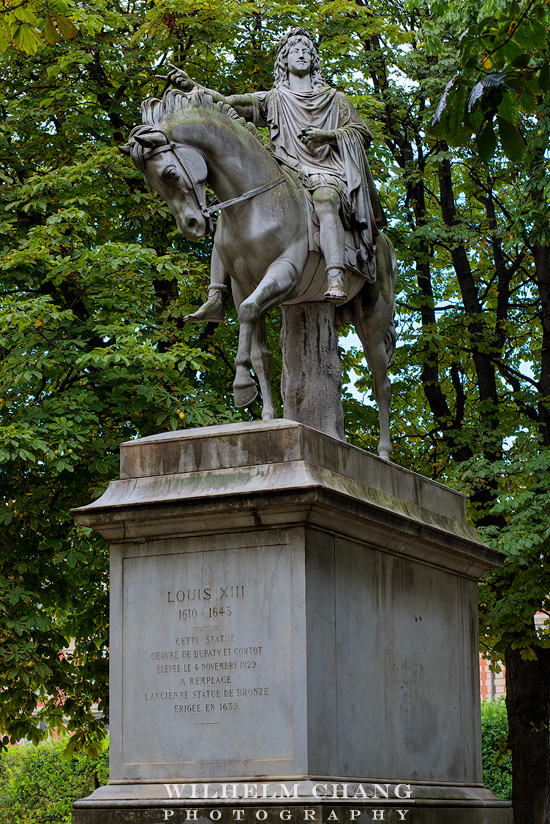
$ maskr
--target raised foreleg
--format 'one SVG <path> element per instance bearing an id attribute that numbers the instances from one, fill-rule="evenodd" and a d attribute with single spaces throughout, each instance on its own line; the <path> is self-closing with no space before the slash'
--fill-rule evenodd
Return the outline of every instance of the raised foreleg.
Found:
<path id="1" fill-rule="evenodd" d="M 238 311 L 239 329 L 239 343 L 236 361 L 236 374 L 233 386 L 235 403 L 237 407 L 247 406 L 254 400 L 257 394 L 256 385 L 250 373 L 251 365 L 252 335 L 260 318 L 270 309 L 296 296 L 302 269 L 290 256 L 279 259 L 269 266 L 258 287 L 240 305 Z"/>

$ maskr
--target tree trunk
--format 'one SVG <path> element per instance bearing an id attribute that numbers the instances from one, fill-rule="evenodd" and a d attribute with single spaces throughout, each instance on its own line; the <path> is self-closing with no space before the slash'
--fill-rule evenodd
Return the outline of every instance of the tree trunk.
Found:
<path id="1" fill-rule="evenodd" d="M 535 244 L 533 249 L 539 294 L 541 302 L 541 320 L 543 333 L 539 386 L 542 398 L 539 404 L 539 413 L 543 442 L 545 446 L 550 446 L 550 253 L 547 246 L 540 244 Z"/>
<path id="2" fill-rule="evenodd" d="M 513 787 L 512 791 L 513 817 L 514 824 L 550 824 L 550 793 L 549 789 L 550 771 L 549 727 L 550 705 L 550 650 L 537 648 L 538 661 L 524 661 L 519 650 L 508 647 L 505 652 L 506 674 L 506 701 L 509 729 L 508 742 L 512 752 Z"/>

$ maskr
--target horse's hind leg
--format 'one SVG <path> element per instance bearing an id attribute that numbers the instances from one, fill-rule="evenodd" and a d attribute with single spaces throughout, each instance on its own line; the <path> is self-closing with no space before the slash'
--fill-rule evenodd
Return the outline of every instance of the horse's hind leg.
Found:
<path id="1" fill-rule="evenodd" d="M 392 450 L 389 425 L 390 419 L 391 385 L 388 376 L 387 357 L 385 345 L 383 342 L 382 345 L 378 345 L 373 353 L 370 367 L 373 373 L 374 387 L 374 392 L 378 407 L 379 414 L 380 436 L 377 450 L 380 457 L 385 460 L 389 460 Z"/>
<path id="2" fill-rule="evenodd" d="M 352 314 L 356 331 L 362 343 L 366 359 L 373 377 L 373 389 L 379 412 L 380 434 L 378 453 L 381 458 L 389 460 L 392 449 L 389 426 L 391 391 L 391 386 L 388 376 L 388 369 L 391 362 L 395 340 L 393 336 L 394 295 L 396 275 L 395 255 L 391 246 L 384 236 L 380 236 L 377 243 L 377 280 L 375 285 L 366 284 L 352 302 Z"/>
<path id="3" fill-rule="evenodd" d="M 392 450 L 389 426 L 389 419 L 391 395 L 391 386 L 388 376 L 388 361 L 385 343 L 385 336 L 377 322 L 371 322 L 372 318 L 365 317 L 361 303 L 361 293 L 354 300 L 358 304 L 356 308 L 355 328 L 363 346 L 365 356 L 373 378 L 373 393 L 378 407 L 380 431 L 380 436 L 377 450 L 380 457 L 388 461 Z"/>
<path id="4" fill-rule="evenodd" d="M 367 361 L 373 377 L 373 393 L 378 407 L 380 434 L 377 452 L 382 459 L 389 460 L 392 449 L 389 426 L 390 418 L 391 386 L 388 376 L 388 363 L 384 336 L 377 335 L 378 329 L 369 331 L 370 325 L 367 320 L 367 342 L 362 341 Z M 357 330 L 360 338 L 359 330 Z"/>

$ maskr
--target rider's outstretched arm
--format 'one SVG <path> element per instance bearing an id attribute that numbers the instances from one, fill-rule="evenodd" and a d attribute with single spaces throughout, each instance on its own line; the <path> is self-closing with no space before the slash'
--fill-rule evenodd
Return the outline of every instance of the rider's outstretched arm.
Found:
<path id="1" fill-rule="evenodd" d="M 188 92 L 200 89 L 212 96 L 215 102 L 222 102 L 229 105 L 242 117 L 248 121 L 252 121 L 256 122 L 258 118 L 256 110 L 258 105 L 253 94 L 225 96 L 214 90 L 205 87 L 197 83 L 190 78 L 185 71 L 169 64 L 171 69 L 167 76 L 158 76 L 171 82 L 176 87 L 183 91 Z"/>
<path id="2" fill-rule="evenodd" d="M 238 115 L 244 118 L 245 120 L 254 122 L 256 125 L 260 125 L 257 121 L 256 108 L 257 110 L 257 103 L 253 94 L 239 95 L 233 95 L 226 97 L 215 91 L 205 88 L 204 90 L 212 96 L 216 102 L 224 102 L 231 106 L 236 111 Z"/>

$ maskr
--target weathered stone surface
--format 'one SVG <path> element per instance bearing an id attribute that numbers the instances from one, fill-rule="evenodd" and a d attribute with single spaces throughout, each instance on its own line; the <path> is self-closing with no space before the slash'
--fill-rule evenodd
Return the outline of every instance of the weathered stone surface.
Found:
<path id="1" fill-rule="evenodd" d="M 345 442 L 344 421 L 341 399 L 341 367 L 338 352 L 338 338 L 335 326 L 335 306 L 326 303 L 307 303 L 282 307 L 281 346 L 283 357 L 283 366 L 281 386 L 285 418 L 305 424 L 310 427 Z"/>
<path id="2" fill-rule="evenodd" d="M 136 807 L 84 807 L 81 801 L 73 806 L 72 824 L 159 824 L 166 821 L 178 824 L 193 820 L 206 824 L 216 821 L 225 824 L 241 821 L 245 824 L 255 824 L 259 821 L 264 821 L 268 824 L 278 824 L 282 821 L 287 821 L 291 824 L 302 824 L 307 821 L 324 824 L 330 821 L 336 824 L 369 824 L 373 821 L 383 821 L 387 824 L 399 824 L 404 821 L 408 824 L 512 824 L 512 812 L 509 805 L 484 804 L 480 806 L 456 806 L 452 803 L 444 805 L 439 804 L 405 803 L 390 806 L 387 802 L 354 805 L 333 803 L 290 804 L 286 806 L 259 806 L 248 803 L 187 807 L 178 806 Z"/>
<path id="3" fill-rule="evenodd" d="M 294 422 L 279 420 L 175 432 L 128 442 L 121 446 L 121 480 L 112 482 L 104 496 L 88 506 L 75 510 L 76 521 L 99 530 L 110 540 L 157 537 L 192 530 L 225 530 L 229 506 L 234 529 L 308 524 L 331 530 L 335 518 L 339 518 L 339 529 L 352 540 L 367 539 L 376 546 L 443 566 L 476 579 L 499 560 L 500 555 L 487 548 L 466 521 L 466 500 L 463 495 L 402 468 Z"/>
<path id="4" fill-rule="evenodd" d="M 299 425 L 292 420 L 280 419 L 266 422 L 257 421 L 168 432 L 122 443 L 120 453 L 120 479 L 130 479 L 157 476 L 292 463 L 303 461 L 358 482 L 369 487 L 450 519 L 466 524 L 466 497 L 461 493 L 395 464 L 389 464 L 370 453 L 326 436 L 308 425 Z"/>
<path id="5" fill-rule="evenodd" d="M 303 574 L 290 535 L 248 533 L 239 535 L 168 539 L 144 545 L 120 547 L 121 563 L 113 560 L 112 575 L 123 580 L 122 608 L 114 620 L 121 626 L 120 664 L 114 666 L 115 692 L 122 699 L 112 714 L 122 719 L 122 750 L 112 738 L 110 756 L 115 764 L 120 757 L 119 778 L 157 777 L 168 780 L 175 773 L 191 780 L 204 773 L 221 778 L 237 775 L 290 773 L 306 769 L 305 739 L 306 697 L 303 654 L 305 627 L 298 627 L 304 605 Z"/>
<path id="6" fill-rule="evenodd" d="M 124 444 L 121 450 L 122 481 L 114 482 L 100 501 L 75 511 L 77 521 L 103 531 L 111 540 L 111 666 L 110 784 L 74 806 L 73 824 L 141 824 L 185 820 L 182 807 L 193 805 L 208 822 L 213 804 L 228 821 L 234 810 L 228 800 L 195 803 L 194 799 L 168 802 L 164 783 L 223 782 L 297 782 L 301 790 L 290 804 L 294 821 L 310 803 L 319 821 L 328 819 L 329 800 L 319 804 L 312 785 L 324 781 L 411 783 L 415 800 L 405 821 L 432 824 L 445 808 L 445 820 L 457 824 L 505 824 L 509 812 L 481 785 L 476 582 L 479 574 L 500 561 L 466 524 L 464 497 L 297 423 L 278 421 L 166 434 Z M 363 798 L 358 815 L 366 823 L 376 807 Z M 259 803 L 250 797 L 241 801 L 255 821 Z M 275 817 L 270 800 L 265 819 Z M 174 816 L 154 818 L 171 808 Z"/>
<path id="7" fill-rule="evenodd" d="M 333 523 L 334 534 L 311 528 L 298 528 L 233 532 L 228 511 L 226 533 L 175 537 L 136 543 L 130 541 L 113 548 L 111 624 L 111 778 L 118 780 L 229 780 L 234 777 L 337 776 L 398 781 L 403 774 L 420 781 L 480 782 L 476 616 L 475 582 L 338 537 L 338 522 Z"/>

